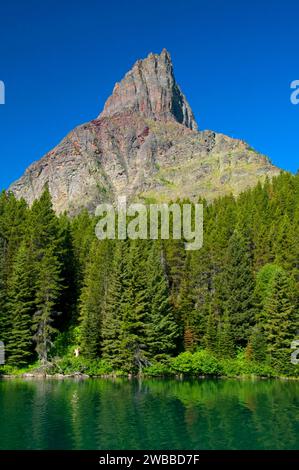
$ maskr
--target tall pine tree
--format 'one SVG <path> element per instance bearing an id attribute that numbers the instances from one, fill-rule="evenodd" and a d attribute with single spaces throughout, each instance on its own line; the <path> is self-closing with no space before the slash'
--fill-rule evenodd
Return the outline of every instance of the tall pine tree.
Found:
<path id="1" fill-rule="evenodd" d="M 111 243 L 108 241 L 103 241 L 95 240 L 91 248 L 89 259 L 89 263 L 87 266 L 81 297 L 80 311 L 81 317 L 81 337 L 82 353 L 90 359 L 94 359 L 100 355 L 101 343 L 101 333 L 103 318 L 103 310 L 108 288 L 108 282 L 111 260 Z"/>
<path id="2" fill-rule="evenodd" d="M 147 270 L 147 292 L 149 308 L 149 313 L 146 319 L 146 335 L 147 333 L 146 344 L 148 353 L 150 359 L 158 359 L 167 356 L 175 350 L 178 333 L 178 327 L 175 321 L 173 309 L 170 303 L 169 292 L 169 288 L 165 272 L 163 266 L 163 254 L 160 242 L 150 242 L 150 249 L 148 257 Z"/>
<path id="3" fill-rule="evenodd" d="M 37 279 L 35 287 L 36 291 L 36 310 L 34 315 L 33 324 L 35 347 L 39 359 L 42 365 L 48 364 L 49 353 L 53 345 L 53 337 L 57 330 L 53 326 L 55 316 L 59 314 L 57 307 L 62 286 L 61 271 L 61 266 L 59 261 L 51 247 L 43 251 L 42 259 L 39 262 L 37 269 Z"/>
<path id="4" fill-rule="evenodd" d="M 102 356 L 113 365 L 115 369 L 123 368 L 124 362 L 122 345 L 123 341 L 123 331 L 124 311 L 123 307 L 124 299 L 124 292 L 127 285 L 127 259 L 129 247 L 128 241 L 115 241 L 114 253 L 106 298 L 103 307 L 102 334 Z"/>
<path id="5" fill-rule="evenodd" d="M 12 324 L 11 331 L 7 345 L 8 363 L 18 366 L 23 366 L 27 364 L 32 356 L 33 352 L 32 337 L 32 321 L 34 310 L 34 295 L 32 269 L 31 254 L 25 242 L 23 242 L 20 247 L 13 266 L 12 276 L 9 283 L 8 296 L 8 307 L 11 317 Z"/>
<path id="6" fill-rule="evenodd" d="M 294 300 L 294 282 L 286 273 L 276 272 L 273 278 L 271 288 L 271 292 L 267 299 L 264 311 L 264 315 L 265 319 L 264 328 L 267 346 L 267 351 L 271 364 L 279 370 L 283 372 L 289 371 L 291 367 L 290 359 L 291 351 L 291 343 L 294 339 L 299 326 L 298 321 L 298 312 Z"/>
<path id="7" fill-rule="evenodd" d="M 235 345 L 246 346 L 251 327 L 254 323 L 254 304 L 253 300 L 254 282 L 251 259 L 246 241 L 236 229 L 229 241 L 223 273 L 220 277 L 220 290 L 223 291 L 223 310 L 228 317 L 231 327 L 231 332 Z"/>

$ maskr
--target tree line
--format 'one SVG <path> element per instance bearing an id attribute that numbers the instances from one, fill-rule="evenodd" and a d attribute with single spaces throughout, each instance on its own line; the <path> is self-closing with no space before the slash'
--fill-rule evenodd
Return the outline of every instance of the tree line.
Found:
<path id="1" fill-rule="evenodd" d="M 231 195 L 222 197 L 210 204 L 204 202 L 204 245 L 199 251 L 185 251 L 184 240 L 98 240 L 95 235 L 96 218 L 85 211 L 71 219 L 65 214 L 57 216 L 53 210 L 49 192 L 46 188 L 41 198 L 28 207 L 24 200 L 17 200 L 11 193 L 3 192 L 0 197 L 0 340 L 5 342 L 7 363 L 17 367 L 24 367 L 37 360 L 43 365 L 50 363 L 57 350 L 62 355 L 78 347 L 83 357 L 90 361 L 102 358 L 116 370 L 136 372 L 153 363 L 162 363 L 184 351 L 194 352 L 204 349 L 216 357 L 233 358 L 242 350 L 248 361 L 269 364 L 280 373 L 292 375 L 295 367 L 290 363 L 291 345 L 298 329 L 299 287 L 299 177 L 285 172 L 235 197 Z"/>

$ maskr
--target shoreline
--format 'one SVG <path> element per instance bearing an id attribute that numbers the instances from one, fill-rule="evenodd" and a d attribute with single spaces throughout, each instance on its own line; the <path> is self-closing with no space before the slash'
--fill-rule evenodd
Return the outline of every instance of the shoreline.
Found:
<path id="1" fill-rule="evenodd" d="M 269 377 L 250 374 L 252 375 L 232 376 L 217 376 L 201 375 L 197 376 L 193 375 L 184 375 L 182 374 L 170 376 L 166 375 L 146 375 L 148 374 L 136 375 L 129 374 L 123 375 L 112 374 L 94 375 L 90 375 L 81 373 L 65 374 L 58 374 L 24 373 L 22 374 L 0 374 L 0 380 L 26 379 L 51 380 L 51 379 L 58 380 L 72 379 L 78 381 L 92 379 L 126 379 L 130 380 L 147 379 L 171 379 L 181 381 L 190 379 L 205 380 L 245 380 L 269 380 L 292 381 L 299 381 L 299 377 L 287 377 L 283 376 Z"/>

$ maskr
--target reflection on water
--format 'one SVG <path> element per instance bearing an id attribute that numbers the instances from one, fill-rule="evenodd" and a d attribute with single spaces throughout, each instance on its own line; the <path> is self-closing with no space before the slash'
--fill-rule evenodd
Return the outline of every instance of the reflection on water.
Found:
<path id="1" fill-rule="evenodd" d="M 299 449 L 299 382 L 214 380 L 186 381 L 164 380 L 111 380 L 99 379 L 83 381 L 62 380 L 0 380 L 0 449 L 199 449 Z"/>

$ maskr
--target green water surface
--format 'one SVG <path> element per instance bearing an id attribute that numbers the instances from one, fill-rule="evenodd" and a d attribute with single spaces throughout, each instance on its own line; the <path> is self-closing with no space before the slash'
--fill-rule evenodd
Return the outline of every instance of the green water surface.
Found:
<path id="1" fill-rule="evenodd" d="M 299 449 L 299 382 L 258 380 L 254 381 L 220 380 L 188 380 L 184 381 L 155 379 L 150 380 L 100 379 L 91 379 L 83 381 L 65 380 L 42 380 L 2 379 L 0 383 L 0 449 L 157 449 Z"/>

